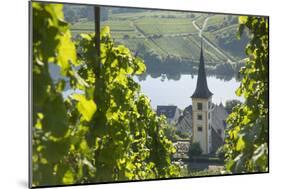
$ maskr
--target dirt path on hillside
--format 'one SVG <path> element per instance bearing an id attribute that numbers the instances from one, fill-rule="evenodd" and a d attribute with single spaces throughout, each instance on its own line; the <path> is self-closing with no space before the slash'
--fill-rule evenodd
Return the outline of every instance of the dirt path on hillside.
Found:
<path id="1" fill-rule="evenodd" d="M 206 37 L 202 35 L 202 33 L 206 25 L 209 18 L 208 16 L 204 21 L 203 27 L 201 28 L 197 25 L 196 20 L 193 20 L 192 23 L 194 27 L 198 32 L 198 36 L 208 45 L 212 48 L 218 53 L 224 57 L 227 61 L 227 63 L 233 64 L 235 63 L 231 57 L 217 47 Z"/>
<path id="2" fill-rule="evenodd" d="M 219 54 L 223 57 L 224 57 L 227 63 L 233 64 L 235 63 L 232 57 L 231 57 L 224 52 L 220 49 L 206 37 L 202 35 L 202 31 L 203 32 L 205 27 L 207 24 L 209 17 L 208 17 L 204 20 L 203 25 L 201 29 L 196 22 L 196 20 L 193 20 L 192 23 L 193 27 L 198 31 L 198 36 L 203 39 L 202 40 Z M 149 40 L 150 41 L 159 48 L 161 49 L 161 51 L 168 55 L 169 55 L 169 52 L 159 46 L 153 39 L 152 35 L 148 35 L 143 32 L 135 23 L 136 22 L 132 21 L 131 20 L 130 25 L 134 28 L 135 32 L 136 32 L 140 34 L 140 36 L 136 38 L 141 38 L 145 40 Z M 162 37 L 185 37 L 187 36 L 197 34 L 195 33 L 176 33 L 174 34 L 163 34 Z"/>

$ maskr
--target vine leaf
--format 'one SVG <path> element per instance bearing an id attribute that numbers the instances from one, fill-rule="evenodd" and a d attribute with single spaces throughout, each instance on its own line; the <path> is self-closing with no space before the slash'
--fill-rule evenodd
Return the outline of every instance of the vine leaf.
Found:
<path id="1" fill-rule="evenodd" d="M 73 97 L 74 99 L 78 101 L 77 106 L 78 111 L 82 114 L 86 121 L 90 121 L 92 118 L 92 117 L 96 111 L 97 108 L 95 102 L 92 100 L 87 100 L 85 96 L 83 95 L 78 94 L 74 94 Z"/>

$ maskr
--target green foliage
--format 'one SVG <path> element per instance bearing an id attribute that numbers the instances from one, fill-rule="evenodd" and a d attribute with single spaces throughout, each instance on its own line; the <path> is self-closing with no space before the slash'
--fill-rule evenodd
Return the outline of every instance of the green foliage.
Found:
<path id="1" fill-rule="evenodd" d="M 87 120 L 85 121 L 89 121 L 93 118 L 92 117 L 96 110 L 96 104 L 92 101 L 94 100 L 87 100 L 87 99 L 84 95 L 76 94 L 74 96 L 73 94 L 73 99 L 77 100 L 78 104 L 77 102 L 77 108 L 79 112 L 83 115 L 83 119 Z"/>
<path id="2" fill-rule="evenodd" d="M 86 81 L 89 75 L 89 68 L 93 67 L 95 72 L 99 68 L 99 77 L 95 77 L 95 89 L 90 95 L 94 96 L 97 103 L 97 110 L 90 124 L 90 129 L 93 134 L 88 140 L 89 145 L 94 145 L 97 140 L 100 144 L 95 150 L 95 155 L 96 175 L 93 181 L 134 180 L 149 178 L 159 178 L 173 176 L 177 174 L 176 167 L 172 166 L 169 156 L 174 150 L 171 142 L 164 136 L 161 125 L 165 125 L 165 120 L 156 116 L 156 113 L 152 110 L 148 99 L 144 96 L 140 94 L 140 86 L 133 80 L 132 76 L 136 74 L 141 74 L 146 70 L 142 60 L 133 56 L 129 49 L 122 45 L 114 46 L 112 39 L 110 37 L 109 28 L 105 27 L 101 34 L 101 57 L 100 61 L 102 65 L 98 68 L 91 65 L 95 59 L 94 34 L 83 34 L 78 45 L 82 58 L 80 61 L 86 65 L 86 70 L 83 66 L 78 72 Z"/>
<path id="3" fill-rule="evenodd" d="M 242 103 L 238 100 L 229 100 L 227 101 L 226 102 L 225 107 L 226 111 L 230 114 L 235 106 L 240 104 Z"/>
<path id="4" fill-rule="evenodd" d="M 180 138 L 178 139 L 190 139 L 190 137 L 191 133 L 188 132 L 176 131 L 176 135 Z"/>
<path id="5" fill-rule="evenodd" d="M 197 63 L 200 53 L 200 39 L 197 34 L 198 32 L 191 22 L 196 21 L 197 25 L 202 25 L 206 17 L 209 17 L 204 35 L 213 45 L 222 50 L 226 56 L 219 53 L 214 49 L 207 45 L 204 47 L 205 55 L 205 60 L 208 65 L 214 69 L 216 65 L 219 65 L 226 62 L 227 57 L 235 62 L 245 58 L 245 54 L 242 52 L 249 39 L 247 35 L 243 35 L 241 41 L 236 38 L 238 16 L 197 14 L 199 19 L 195 18 L 195 14 L 191 13 L 158 11 L 152 11 L 131 9 L 122 13 L 117 13 L 115 8 L 108 8 L 108 20 L 101 22 L 101 26 L 110 26 L 112 33 L 112 37 L 118 43 L 124 44 L 143 58 L 147 67 L 147 73 L 155 76 L 155 72 L 162 74 L 176 75 L 190 73 L 193 67 L 197 67 Z M 72 24 L 71 31 L 76 34 L 93 31 L 94 25 L 93 21 L 86 22 L 81 20 Z M 160 57 L 160 62 L 150 57 L 152 55 L 140 55 L 146 53 L 143 49 L 138 49 L 139 44 L 145 46 L 149 52 L 153 52 L 158 57 Z M 225 75 L 234 74 L 229 72 L 225 73 L 221 68 L 218 75 Z M 193 74 L 198 73 L 194 69 Z"/>
<path id="6" fill-rule="evenodd" d="M 32 164 L 33 172 L 32 185 L 37 186 L 82 183 L 122 180 L 135 180 L 174 177 L 179 175 L 179 168 L 171 163 L 170 157 L 175 151 L 171 141 L 166 138 L 163 129 L 167 123 L 163 117 L 158 117 L 152 109 L 148 98 L 140 93 L 140 87 L 133 79 L 134 75 L 143 73 L 146 69 L 142 59 L 133 56 L 129 49 L 122 45 L 115 46 L 109 32 L 109 28 L 105 27 L 101 33 L 101 58 L 97 56 L 94 34 L 82 34 L 76 43 L 72 42 L 68 24 L 63 21 L 62 4 L 46 4 L 33 2 L 33 55 L 32 64 L 33 86 L 33 103 Z M 51 63 L 58 65 L 61 71 L 61 78 L 53 82 L 49 72 L 49 67 Z M 65 90 L 65 81 L 68 81 L 72 90 L 80 90 L 79 94 L 75 93 L 64 98 L 61 93 Z M 75 57 L 78 51 L 79 56 Z"/>
<path id="7" fill-rule="evenodd" d="M 71 171 L 65 163 L 65 156 L 69 153 L 70 143 L 70 131 L 68 113 L 66 106 L 61 93 L 64 89 L 65 83 L 62 79 L 55 84 L 51 79 L 48 67 L 50 62 L 57 64 L 61 69 L 61 75 L 70 78 L 75 82 L 76 80 L 73 74 L 72 66 L 76 65 L 76 57 L 75 46 L 72 42 L 70 33 L 67 22 L 63 22 L 62 5 L 43 4 L 32 2 L 33 12 L 33 55 L 32 59 L 33 89 L 33 127 L 32 144 L 33 152 L 32 156 L 33 164 L 33 185 L 42 185 L 63 184 L 61 179 L 67 172 L 68 179 Z"/>
<path id="8" fill-rule="evenodd" d="M 242 16 L 238 18 L 240 23 L 238 37 L 242 35 L 244 28 L 248 28 L 250 32 L 251 36 L 250 42 L 247 46 L 245 51 L 248 58 L 245 67 L 240 71 L 243 76 L 240 87 L 237 89 L 236 94 L 245 98 L 245 103 L 237 105 L 233 108 L 233 112 L 229 116 L 227 122 L 229 126 L 227 133 L 225 148 L 226 156 L 226 169 L 231 172 L 264 172 L 268 171 L 268 97 L 269 84 L 268 77 L 268 66 L 269 62 L 268 55 L 268 19 L 265 17 L 253 17 Z"/>
<path id="9" fill-rule="evenodd" d="M 177 135 L 176 134 L 176 130 L 174 126 L 170 125 L 165 125 L 167 126 L 163 127 L 163 130 L 165 135 L 169 140 L 174 141 L 179 139 Z"/>
<path id="10" fill-rule="evenodd" d="M 188 155 L 191 159 L 193 156 L 198 156 L 202 154 L 202 150 L 200 144 L 197 142 L 193 143 L 192 143 L 189 148 Z"/>
<path id="11" fill-rule="evenodd" d="M 233 67 L 230 63 L 222 63 L 224 64 L 220 64 L 216 65 L 215 70 L 216 74 L 219 75 L 222 73 L 223 73 L 227 74 L 231 76 L 234 76 L 235 72 L 234 68 Z"/>
<path id="12" fill-rule="evenodd" d="M 169 140 L 174 141 L 179 140 L 190 139 L 190 133 L 188 132 L 183 132 L 176 130 L 176 129 L 175 125 L 171 125 L 167 124 L 168 125 L 164 125 L 163 130 L 165 135 Z"/>

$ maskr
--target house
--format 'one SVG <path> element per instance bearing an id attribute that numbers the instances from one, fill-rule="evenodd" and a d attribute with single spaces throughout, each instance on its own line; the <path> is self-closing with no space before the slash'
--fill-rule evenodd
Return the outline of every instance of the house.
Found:
<path id="1" fill-rule="evenodd" d="M 177 108 L 177 106 L 169 105 L 160 105 L 162 106 L 157 106 L 157 108 L 156 112 L 158 116 L 163 115 L 165 115 L 169 124 L 176 124 L 178 120 L 178 119 L 180 116 L 180 109 Z"/>

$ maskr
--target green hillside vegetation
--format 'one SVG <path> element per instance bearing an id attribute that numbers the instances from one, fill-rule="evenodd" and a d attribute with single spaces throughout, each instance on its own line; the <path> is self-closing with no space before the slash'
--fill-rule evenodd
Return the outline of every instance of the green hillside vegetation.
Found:
<path id="1" fill-rule="evenodd" d="M 209 14 L 200 14 L 199 16 L 195 18 L 195 20 L 199 27 L 202 28 L 204 21 L 208 15 Z"/>
<path id="2" fill-rule="evenodd" d="M 159 18 L 149 17 L 145 17 L 135 21 L 136 26 L 147 35 L 161 34 L 163 35 L 176 34 L 180 34 L 184 33 L 191 34 L 197 33 L 197 31 L 192 25 L 192 19 L 188 18 L 179 18 L 175 17 L 169 18 L 165 18 L 157 17 Z"/>
<path id="3" fill-rule="evenodd" d="M 229 60 L 233 62 L 241 62 L 245 57 L 244 49 L 248 41 L 248 36 L 246 33 L 239 41 L 236 36 L 238 24 L 237 16 L 200 13 L 152 10 L 127 8 L 103 8 L 103 14 L 101 26 L 110 26 L 113 40 L 117 43 L 121 43 L 127 45 L 132 51 L 136 53 L 144 59 L 149 71 L 153 64 L 166 62 L 168 64 L 175 62 L 182 64 L 196 65 L 199 59 L 200 45 L 201 38 L 198 35 L 198 31 L 193 24 L 197 25 L 201 29 L 206 18 L 209 18 L 202 34 L 204 38 L 216 47 L 214 48 L 207 44 L 204 45 L 205 55 L 205 61 L 209 69 L 216 69 L 216 65 L 221 64 L 225 64 Z M 72 22 L 71 29 L 73 35 L 81 33 L 90 33 L 94 31 L 94 22 L 90 16 L 84 17 L 80 15 L 76 22 Z M 94 10 L 81 6 L 75 11 L 79 12 L 79 9 L 83 9 L 88 10 L 88 16 Z M 159 61 L 156 61 L 150 57 L 155 55 Z M 161 67 L 159 72 L 166 73 Z M 168 58 L 172 61 L 163 61 Z M 178 69 L 180 74 L 182 70 Z M 220 73 L 224 75 L 229 73 Z M 138 48 L 141 46 L 145 48 Z"/>

